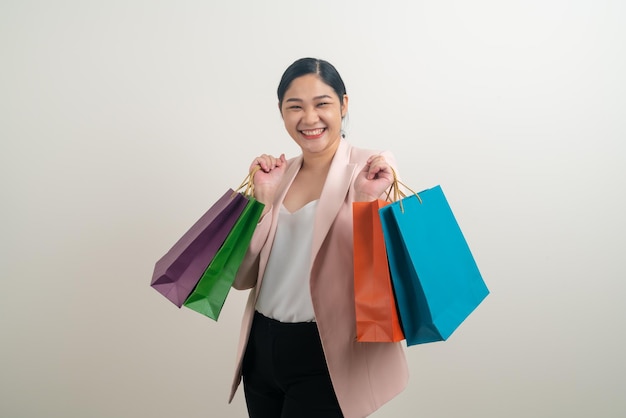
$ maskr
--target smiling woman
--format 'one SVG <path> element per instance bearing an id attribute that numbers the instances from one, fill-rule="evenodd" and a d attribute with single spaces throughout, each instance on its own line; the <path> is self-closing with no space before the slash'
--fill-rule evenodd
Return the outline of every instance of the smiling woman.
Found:
<path id="1" fill-rule="evenodd" d="M 348 98 L 344 84 L 337 70 L 327 61 L 305 57 L 293 63 L 284 73 L 278 88 L 278 105 L 287 132 L 301 149 L 301 155 L 287 160 L 285 156 L 260 155 L 252 161 L 251 169 L 260 167 L 253 179 L 256 199 L 265 204 L 264 214 L 255 231 L 250 247 L 233 285 L 240 290 L 252 288 L 244 316 L 232 397 L 243 377 L 246 401 L 250 417 L 363 417 L 369 415 L 404 389 L 409 378 L 403 347 L 398 343 L 357 343 L 353 284 L 352 205 L 354 201 L 370 201 L 380 197 L 392 183 L 392 154 L 352 147 L 342 136 L 342 122 L 348 109 Z"/>
<path id="2" fill-rule="evenodd" d="M 340 96 L 316 74 L 309 74 L 294 79 L 286 93 L 280 109 L 284 122 L 286 130 L 302 149 L 304 153 L 313 154 L 323 152 L 333 154 L 342 137 L 341 133 L 342 121 L 347 111 L 348 103 L 348 97 L 345 93 Z"/>

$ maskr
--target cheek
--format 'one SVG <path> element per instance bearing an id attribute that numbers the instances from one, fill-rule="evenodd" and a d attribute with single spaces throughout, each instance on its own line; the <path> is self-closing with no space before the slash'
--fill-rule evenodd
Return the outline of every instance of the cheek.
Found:
<path id="1" fill-rule="evenodd" d="M 284 126 L 286 130 L 289 134 L 293 136 L 294 135 L 298 132 L 297 125 L 298 127 L 298 123 L 297 119 L 293 118 L 283 118 Z"/>
<path id="2" fill-rule="evenodd" d="M 294 126 L 295 124 L 294 118 L 292 117 L 287 116 L 283 116 L 283 120 L 285 127 L 289 128 Z"/>
<path id="3" fill-rule="evenodd" d="M 325 113 L 324 118 L 328 123 L 332 123 L 334 125 L 341 125 L 341 114 L 338 110 L 334 110 L 336 111 Z"/>

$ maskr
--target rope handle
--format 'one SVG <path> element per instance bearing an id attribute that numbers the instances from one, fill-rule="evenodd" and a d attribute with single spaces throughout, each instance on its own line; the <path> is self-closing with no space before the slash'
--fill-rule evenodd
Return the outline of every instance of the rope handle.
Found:
<path id="1" fill-rule="evenodd" d="M 404 213 L 404 208 L 402 202 L 403 198 L 407 197 L 407 194 L 401 190 L 400 186 L 410 191 L 414 195 L 416 196 L 420 204 L 422 204 L 422 200 L 418 193 L 402 182 L 398 180 L 396 172 L 392 167 L 390 167 L 393 175 L 393 181 L 387 192 L 384 200 L 390 202 L 389 198 L 393 192 L 393 200 L 390 201 L 394 202 L 399 201 L 401 212 Z"/>
<path id="2" fill-rule="evenodd" d="M 248 174 L 241 184 L 235 190 L 235 194 L 243 190 L 243 195 L 247 197 L 253 197 L 254 193 L 254 184 L 253 180 L 256 173 L 261 167 L 257 165 L 252 168 L 252 169 Z"/>

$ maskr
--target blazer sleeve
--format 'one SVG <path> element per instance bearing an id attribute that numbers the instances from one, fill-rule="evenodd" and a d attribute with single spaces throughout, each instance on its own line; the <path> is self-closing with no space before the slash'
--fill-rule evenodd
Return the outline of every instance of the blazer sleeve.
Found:
<path id="1" fill-rule="evenodd" d="M 271 208 L 258 223 L 253 235 L 249 246 L 235 277 L 232 287 L 238 290 L 244 290 L 249 289 L 255 286 L 258 278 L 259 268 L 260 253 L 267 240 L 269 234 L 273 212 L 273 208 Z"/>

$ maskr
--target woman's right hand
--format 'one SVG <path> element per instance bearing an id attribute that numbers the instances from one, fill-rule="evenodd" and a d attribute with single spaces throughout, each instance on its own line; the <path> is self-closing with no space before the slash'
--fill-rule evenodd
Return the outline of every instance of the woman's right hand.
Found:
<path id="1" fill-rule="evenodd" d="M 271 155 L 264 154 L 254 159 L 250 167 L 250 172 L 258 165 L 261 169 L 256 172 L 253 179 L 254 187 L 254 195 L 257 200 L 265 205 L 264 214 L 270 209 L 273 203 L 275 194 L 281 181 L 287 165 L 284 153 L 277 158 Z"/>

